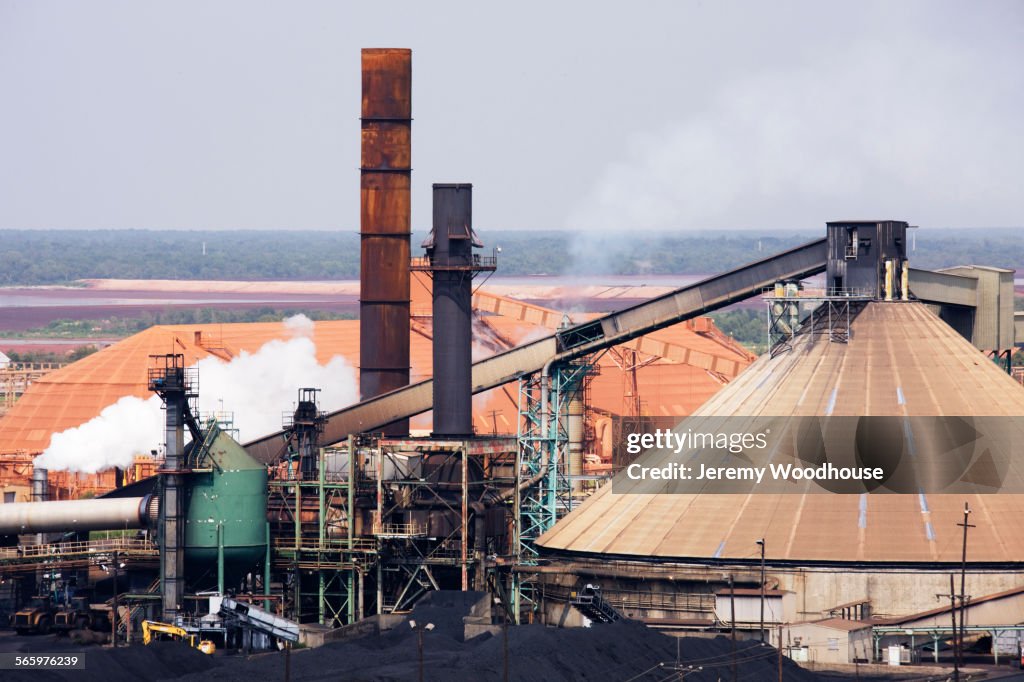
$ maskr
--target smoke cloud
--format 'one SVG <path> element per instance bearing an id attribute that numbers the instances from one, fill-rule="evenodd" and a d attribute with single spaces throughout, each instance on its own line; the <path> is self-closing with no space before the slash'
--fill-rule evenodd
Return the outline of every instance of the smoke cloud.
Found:
<path id="1" fill-rule="evenodd" d="M 322 366 L 317 360 L 312 321 L 298 314 L 282 322 L 293 338 L 267 342 L 254 353 L 242 352 L 229 363 L 212 356 L 198 362 L 200 395 L 197 408 L 204 417 L 215 412 L 232 412 L 242 442 L 280 429 L 283 414 L 294 409 L 298 389 L 306 387 L 320 388 L 321 409 L 334 410 L 355 402 L 359 396 L 355 369 L 341 356 L 335 356 Z M 37 466 L 57 470 L 93 473 L 115 467 L 129 467 L 135 454 L 163 448 L 163 415 L 161 400 L 156 395 L 146 399 L 128 396 L 107 407 L 96 417 L 81 425 L 53 435 L 48 447 L 35 461 Z"/>

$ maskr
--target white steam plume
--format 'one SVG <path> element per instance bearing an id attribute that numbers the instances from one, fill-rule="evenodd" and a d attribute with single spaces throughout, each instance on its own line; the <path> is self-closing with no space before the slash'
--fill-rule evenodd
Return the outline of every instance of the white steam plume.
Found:
<path id="1" fill-rule="evenodd" d="M 314 322 L 306 316 L 301 314 L 297 314 L 283 320 L 283 324 L 293 337 L 303 337 L 312 339 L 315 327 Z"/>
<path id="2" fill-rule="evenodd" d="M 243 352 L 229 363 L 211 356 L 198 362 L 200 396 L 198 408 L 202 414 L 223 411 L 233 412 L 240 439 L 244 441 L 281 429 L 282 414 L 293 409 L 299 387 L 321 388 L 320 409 L 333 410 L 355 402 L 359 396 L 355 370 L 342 356 L 335 356 L 324 366 L 317 362 L 315 345 L 312 338 L 313 324 L 306 316 L 298 315 L 285 320 L 283 324 L 294 337 L 287 340 L 272 340 L 253 353 Z M 159 397 L 153 396 L 146 400 L 128 395 L 107 407 L 96 417 L 81 425 L 53 435 L 48 447 L 35 461 L 37 466 L 51 469 L 93 473 L 115 467 L 129 467 L 135 454 L 162 448 L 164 418 Z"/>
<path id="3" fill-rule="evenodd" d="M 287 340 L 271 340 L 253 354 L 243 352 L 229 363 L 212 356 L 198 362 L 200 382 L 199 411 L 205 414 L 223 409 L 232 412 L 242 442 L 281 429 L 282 414 L 293 409 L 299 388 L 308 387 L 323 389 L 319 396 L 321 409 L 334 410 L 358 400 L 358 384 L 353 367 L 341 356 L 335 356 L 325 365 L 320 365 L 316 358 L 316 347 L 311 337 L 312 323 L 304 316 L 299 315 L 286 319 L 285 326 L 290 330 L 304 334 Z"/>
<path id="4" fill-rule="evenodd" d="M 163 421 L 162 403 L 159 397 L 155 395 L 146 400 L 133 396 L 126 396 L 103 409 L 99 415 L 81 425 L 53 435 L 47 448 L 34 462 L 35 467 L 88 473 L 95 473 L 115 466 L 125 468 L 129 466 L 135 453 L 147 453 L 160 447 L 163 440 Z"/>

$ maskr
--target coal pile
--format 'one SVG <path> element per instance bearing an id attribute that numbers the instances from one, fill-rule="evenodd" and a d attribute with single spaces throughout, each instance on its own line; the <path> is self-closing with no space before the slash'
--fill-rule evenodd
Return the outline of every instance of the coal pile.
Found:
<path id="1" fill-rule="evenodd" d="M 85 657 L 86 666 L 85 670 L 62 670 L 4 671 L 0 676 L 3 680 L 43 682 L 136 682 L 140 680 L 158 680 L 175 679 L 188 674 L 200 674 L 216 666 L 217 660 L 192 648 L 182 642 L 158 641 L 147 646 L 137 645 L 116 648 L 84 647 L 50 641 L 45 643 L 29 643 L 22 647 L 22 653 L 49 653 L 74 652 Z"/>
<path id="2" fill-rule="evenodd" d="M 610 681 L 653 682 L 677 678 L 677 651 L 687 682 L 712 682 L 731 679 L 734 659 L 739 680 L 773 682 L 778 679 L 777 651 L 754 641 L 734 643 L 727 637 L 674 639 L 631 621 L 571 630 L 534 625 L 514 626 L 465 641 L 463 619 L 483 595 L 479 593 L 432 592 L 418 604 L 405 622 L 380 635 L 331 643 L 319 648 L 257 654 L 246 657 L 219 652 L 214 656 L 205 655 L 179 642 L 158 642 L 115 649 L 75 645 L 66 639 L 28 638 L 19 647 L 22 653 L 84 652 L 87 666 L 86 670 L 3 672 L 2 680 L 113 682 L 144 680 L 230 681 L 284 680 L 286 659 L 290 660 L 291 679 L 297 682 L 324 680 L 402 682 L 417 680 L 419 671 L 418 632 L 409 625 L 413 620 L 420 628 L 432 623 L 434 629 L 423 632 L 425 681 L 475 682 L 504 679 L 506 645 L 509 679 L 517 682 Z M 783 679 L 798 682 L 820 679 L 783 658 Z"/>
<path id="3" fill-rule="evenodd" d="M 633 621 L 585 628 L 559 629 L 536 625 L 509 627 L 507 631 L 509 679 L 521 682 L 632 680 L 642 682 L 671 679 L 676 662 L 677 640 Z M 435 629 L 424 633 L 424 679 L 440 682 L 474 682 L 503 679 L 505 634 L 483 635 L 464 642 L 463 618 L 480 594 L 437 592 L 420 602 L 409 617 L 422 627 L 431 622 Z M 395 681 L 400 682 L 418 679 L 418 634 L 407 622 L 382 635 L 329 644 L 316 649 L 293 651 L 290 656 L 291 680 Z M 732 678 L 732 663 L 735 658 L 739 680 L 773 682 L 778 679 L 777 650 L 754 642 L 737 642 L 734 655 L 731 639 L 720 637 L 712 639 L 686 638 L 679 641 L 679 663 L 687 670 L 687 682 L 709 682 Z M 273 653 L 224 660 L 219 667 L 185 676 L 185 680 L 243 681 L 284 679 L 285 653 Z M 819 678 L 783 658 L 784 680 L 801 682 Z M 704 668 L 690 672 L 689 666 Z"/>

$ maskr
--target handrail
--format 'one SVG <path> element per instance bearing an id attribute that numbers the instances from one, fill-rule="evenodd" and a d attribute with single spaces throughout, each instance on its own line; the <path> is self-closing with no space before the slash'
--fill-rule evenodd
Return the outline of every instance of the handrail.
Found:
<path id="1" fill-rule="evenodd" d="M 19 561 L 32 561 L 40 559 L 56 559 L 78 555 L 96 555 L 115 552 L 127 555 L 138 554 L 149 555 L 158 553 L 158 547 L 148 540 L 135 538 L 110 538 L 106 539 L 72 542 L 32 544 L 0 548 L 0 562 Z"/>

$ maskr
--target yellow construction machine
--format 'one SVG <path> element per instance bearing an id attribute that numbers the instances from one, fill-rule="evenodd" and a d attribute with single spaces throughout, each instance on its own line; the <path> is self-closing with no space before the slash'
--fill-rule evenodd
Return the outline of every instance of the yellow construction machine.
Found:
<path id="1" fill-rule="evenodd" d="M 197 635 L 189 632 L 182 628 L 174 625 L 154 621 L 144 620 L 142 623 L 143 641 L 146 646 L 153 641 L 155 635 L 165 634 L 174 640 L 187 642 L 189 646 L 198 650 L 205 654 L 213 654 L 216 649 L 215 644 L 209 640 L 199 640 Z"/>

